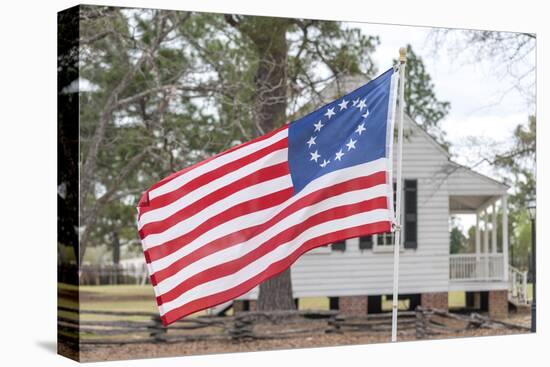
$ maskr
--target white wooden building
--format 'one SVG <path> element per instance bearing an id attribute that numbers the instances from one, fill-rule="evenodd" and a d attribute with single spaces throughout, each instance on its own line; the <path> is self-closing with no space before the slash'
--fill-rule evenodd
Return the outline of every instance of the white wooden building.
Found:
<path id="1" fill-rule="evenodd" d="M 468 305 L 484 308 L 497 317 L 504 316 L 507 310 L 510 271 L 508 259 L 507 206 L 507 186 L 452 161 L 449 154 L 415 122 L 405 115 L 404 122 L 403 170 L 404 190 L 403 202 L 404 234 L 401 246 L 399 290 L 400 295 L 408 295 L 410 303 L 447 308 L 448 291 L 466 291 Z M 381 296 L 392 294 L 393 247 L 390 235 L 380 235 L 371 237 L 350 239 L 345 242 L 315 249 L 299 258 L 291 268 L 294 298 L 327 296 L 333 298 L 332 307 L 338 307 L 344 312 L 365 312 L 380 309 Z M 450 217 L 454 214 L 471 214 L 477 217 L 476 252 L 469 254 L 450 254 Z M 338 85 L 334 84 L 327 88 L 321 96 L 328 101 L 354 89 L 367 81 L 362 78 L 355 77 L 346 79 Z M 244 300 L 256 300 L 258 293 L 258 287 L 240 298 Z"/>

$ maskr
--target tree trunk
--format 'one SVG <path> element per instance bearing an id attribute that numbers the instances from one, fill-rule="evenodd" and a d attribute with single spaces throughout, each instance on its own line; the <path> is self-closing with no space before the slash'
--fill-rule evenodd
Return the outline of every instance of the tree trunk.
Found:
<path id="1" fill-rule="evenodd" d="M 112 243 L 113 247 L 112 254 L 112 259 L 114 267 L 114 280 L 113 284 L 116 285 L 118 284 L 119 267 L 120 261 L 120 241 L 119 236 L 117 231 L 113 231 L 112 234 Z"/>
<path id="2" fill-rule="evenodd" d="M 291 269 L 289 268 L 283 272 L 276 276 L 261 283 L 260 286 L 259 295 L 257 305 L 257 309 L 262 311 L 275 310 L 291 310 L 296 308 L 293 298 L 292 292 L 291 273 Z"/>
<path id="3" fill-rule="evenodd" d="M 256 90 L 255 107 L 257 122 L 257 129 L 259 134 L 264 134 L 286 123 L 287 93 L 287 59 L 288 47 L 286 37 L 286 32 L 290 24 L 289 20 L 280 18 L 249 18 L 241 30 L 246 33 L 256 46 L 259 58 L 259 62 L 255 77 L 255 86 Z M 292 292 L 291 273 L 289 268 L 278 275 L 261 283 L 257 306 L 257 310 L 287 310 L 296 308 L 293 298 Z"/>

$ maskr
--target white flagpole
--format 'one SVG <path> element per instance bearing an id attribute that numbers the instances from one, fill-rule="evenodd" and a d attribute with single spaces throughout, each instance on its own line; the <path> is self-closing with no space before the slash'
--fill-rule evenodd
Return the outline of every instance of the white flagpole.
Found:
<path id="1" fill-rule="evenodd" d="M 399 260 L 400 247 L 401 241 L 401 210 L 402 188 L 402 151 L 403 129 L 404 99 L 405 72 L 406 58 L 406 48 L 400 48 L 399 67 L 399 106 L 398 127 L 396 184 L 396 194 L 395 217 L 394 240 L 394 258 L 393 281 L 392 317 L 392 331 L 391 342 L 397 341 L 397 323 L 398 301 Z"/>

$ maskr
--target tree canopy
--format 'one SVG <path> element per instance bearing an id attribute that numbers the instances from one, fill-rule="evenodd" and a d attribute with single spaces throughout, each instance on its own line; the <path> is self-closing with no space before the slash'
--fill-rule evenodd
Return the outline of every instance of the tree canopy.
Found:
<path id="1" fill-rule="evenodd" d="M 321 90 L 330 81 L 343 75 L 357 73 L 372 74 L 376 71 L 371 56 L 378 42 L 378 37 L 364 35 L 357 29 L 346 27 L 337 22 L 169 11 L 148 9 L 131 9 L 81 6 L 80 11 L 79 67 L 80 121 L 80 186 L 81 224 L 79 232 L 81 238 L 80 261 L 85 260 L 86 247 L 112 243 L 114 232 L 122 245 L 138 246 L 135 228 L 135 206 L 143 190 L 167 175 L 279 126 L 306 101 Z M 277 68 L 283 70 L 270 83 L 282 83 L 280 96 L 269 95 L 270 84 L 263 80 Z M 284 108 L 275 114 L 269 112 L 282 99 Z M 275 52 L 280 52 L 281 65 L 272 62 Z M 269 123 L 261 114 L 271 117 Z"/>
<path id="2" fill-rule="evenodd" d="M 436 96 L 433 83 L 430 75 L 427 70 L 421 57 L 417 55 L 409 44 L 406 48 L 407 52 L 407 61 L 405 71 L 406 82 L 404 91 L 405 105 L 405 113 L 418 123 L 433 137 L 444 147 L 448 149 L 449 143 L 445 139 L 445 133 L 440 126 L 440 122 L 448 113 L 450 109 L 450 102 L 446 101 L 440 101 Z"/>

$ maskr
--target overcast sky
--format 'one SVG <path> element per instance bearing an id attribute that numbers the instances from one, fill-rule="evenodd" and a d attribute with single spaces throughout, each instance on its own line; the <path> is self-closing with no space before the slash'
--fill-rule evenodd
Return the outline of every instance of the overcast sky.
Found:
<path id="1" fill-rule="evenodd" d="M 525 97 L 515 90 L 510 90 L 513 85 L 511 79 L 495 75 L 493 70 L 499 61 L 494 59 L 479 63 L 467 63 L 467 56 L 456 61 L 446 49 L 434 54 L 433 44 L 428 36 L 432 28 L 360 23 L 350 23 L 350 26 L 358 26 L 366 34 L 379 36 L 381 41 L 374 56 L 380 72 L 390 67 L 392 60 L 398 58 L 398 48 L 410 43 L 414 52 L 422 57 L 427 70 L 434 82 L 437 99 L 451 102 L 451 111 L 440 124 L 447 134 L 447 138 L 451 143 L 451 151 L 456 161 L 470 166 L 479 161 L 480 151 L 485 151 L 487 147 L 501 149 L 510 142 L 514 128 L 520 123 L 526 123 L 528 115 L 533 112 L 533 106 L 528 106 Z M 494 173 L 488 166 L 478 166 L 477 169 L 496 178 Z M 472 137 L 481 142 L 487 143 L 474 146 L 467 143 Z"/>

